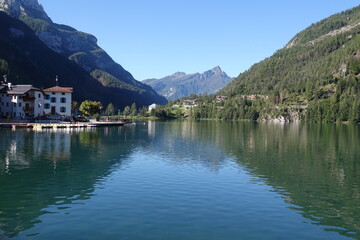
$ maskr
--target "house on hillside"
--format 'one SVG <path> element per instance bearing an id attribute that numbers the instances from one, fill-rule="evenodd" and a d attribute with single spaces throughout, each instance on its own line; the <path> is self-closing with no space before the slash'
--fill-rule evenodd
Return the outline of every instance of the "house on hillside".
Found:
<path id="1" fill-rule="evenodd" d="M 44 103 L 44 111 L 46 115 L 52 115 L 71 116 L 71 108 L 72 98 L 73 88 L 69 87 L 65 87 L 55 86 L 54 87 L 48 88 L 43 90 L 46 95 L 45 94 Z"/>
<path id="2" fill-rule="evenodd" d="M 198 99 L 185 99 L 183 102 L 182 106 L 186 108 L 189 108 L 198 106 L 198 105 L 201 101 Z"/>
<path id="3" fill-rule="evenodd" d="M 44 107 L 43 103 L 44 99 L 44 92 L 41 90 L 30 85 L 13 85 L 10 83 L 0 85 L 0 117 L 4 118 L 8 118 L 23 119 L 25 118 L 42 116 L 44 112 Z"/>
<path id="4" fill-rule="evenodd" d="M 148 106 L 148 112 L 150 112 L 154 109 L 158 107 L 158 105 L 154 103 L 155 104 L 150 104 L 152 105 Z"/>
<path id="5" fill-rule="evenodd" d="M 216 96 L 217 102 L 220 102 L 225 101 L 229 99 L 227 96 L 223 96 L 220 95 Z"/>

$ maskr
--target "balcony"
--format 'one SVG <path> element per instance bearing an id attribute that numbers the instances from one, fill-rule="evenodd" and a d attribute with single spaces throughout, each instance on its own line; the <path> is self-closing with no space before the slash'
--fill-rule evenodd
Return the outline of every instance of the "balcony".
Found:
<path id="1" fill-rule="evenodd" d="M 29 96 L 26 96 L 22 97 L 23 101 L 26 102 L 31 102 L 35 101 L 35 97 Z"/>
<path id="2" fill-rule="evenodd" d="M 26 107 L 22 109 L 25 111 L 23 112 L 28 113 L 33 113 L 34 111 L 34 107 Z"/>

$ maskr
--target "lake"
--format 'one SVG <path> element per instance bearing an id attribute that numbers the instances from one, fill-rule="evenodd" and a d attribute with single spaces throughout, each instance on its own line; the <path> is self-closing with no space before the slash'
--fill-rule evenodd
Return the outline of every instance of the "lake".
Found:
<path id="1" fill-rule="evenodd" d="M 0 129 L 0 239 L 33 239 L 37 240 L 92 239 L 205 239 L 360 239 L 360 127 L 351 125 L 325 125 L 203 121 L 178 121 L 160 122 L 151 121 L 133 126 L 86 129 L 33 131 L 24 129 L 13 131 L 5 129 Z"/>

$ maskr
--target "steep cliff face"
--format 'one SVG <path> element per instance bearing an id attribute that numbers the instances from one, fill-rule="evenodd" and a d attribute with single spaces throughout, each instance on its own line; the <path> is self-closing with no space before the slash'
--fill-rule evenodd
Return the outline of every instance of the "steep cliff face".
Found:
<path id="1" fill-rule="evenodd" d="M 158 93 L 164 96 L 169 100 L 174 100 L 194 94 L 201 95 L 207 93 L 212 94 L 218 91 L 234 79 L 230 77 L 217 66 L 216 67 L 203 73 L 186 74 L 182 72 L 178 72 L 172 75 L 159 79 L 150 79 L 142 81 L 155 89 Z"/>
<path id="2" fill-rule="evenodd" d="M 23 14 L 24 14 L 30 17 L 39 19 L 51 22 L 51 20 L 47 15 L 43 8 L 38 2 L 37 0 L 0 0 L 0 9 L 6 12 L 10 15 L 16 18 L 18 18 Z"/>
<path id="3" fill-rule="evenodd" d="M 160 96 L 152 89 L 146 85 L 134 79 L 132 75 L 116 62 L 102 49 L 97 44 L 97 38 L 93 35 L 81 32 L 69 26 L 57 24 L 53 23 L 37 0 L 0 0 L 0 9 L 11 16 L 21 20 L 34 30 L 37 36 L 52 50 L 76 63 L 86 71 L 94 78 L 98 80 L 103 86 L 134 92 L 134 101 L 140 105 L 144 105 L 153 103 L 166 104 L 166 99 Z M 136 93 L 139 96 L 135 97 Z"/>

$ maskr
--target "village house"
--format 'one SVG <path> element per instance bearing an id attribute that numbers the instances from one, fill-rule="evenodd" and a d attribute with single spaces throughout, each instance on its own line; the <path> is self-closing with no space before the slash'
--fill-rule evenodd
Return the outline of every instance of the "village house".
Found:
<path id="1" fill-rule="evenodd" d="M 229 99 L 227 96 L 222 96 L 218 95 L 217 97 L 216 95 L 217 102 L 220 102 L 225 101 Z"/>
<path id="2" fill-rule="evenodd" d="M 52 115 L 71 116 L 71 108 L 72 98 L 73 88 L 69 87 L 65 87 L 53 86 L 55 87 L 48 88 L 43 90 L 46 95 L 45 94 L 44 103 L 44 111 L 46 115 Z"/>
<path id="3" fill-rule="evenodd" d="M 0 84 L 0 118 L 25 119 L 43 116 L 44 115 L 52 115 L 71 116 L 71 108 L 73 88 L 67 87 L 61 87 L 57 86 L 42 90 L 31 85 L 14 85 L 10 83 Z"/>
<path id="4" fill-rule="evenodd" d="M 150 112 L 154 109 L 158 107 L 158 105 L 154 103 L 155 104 L 150 104 L 152 105 L 148 106 L 148 112 Z"/>
<path id="5" fill-rule="evenodd" d="M 241 95 L 242 98 L 248 100 L 253 101 L 257 99 L 268 100 L 268 96 L 266 95 L 254 94 L 250 94 L 252 95 Z"/>
<path id="6" fill-rule="evenodd" d="M 42 116 L 44 112 L 44 108 L 43 104 L 44 98 L 44 92 L 41 90 L 30 85 L 12 85 L 11 83 L 7 83 L 0 86 L 0 117 L 4 118 L 8 118 L 23 119 L 25 118 Z"/>
<path id="7" fill-rule="evenodd" d="M 200 103 L 200 100 L 196 99 L 193 100 L 189 99 L 185 99 L 183 102 L 182 106 L 186 108 L 195 107 Z"/>

